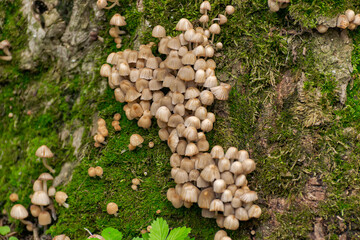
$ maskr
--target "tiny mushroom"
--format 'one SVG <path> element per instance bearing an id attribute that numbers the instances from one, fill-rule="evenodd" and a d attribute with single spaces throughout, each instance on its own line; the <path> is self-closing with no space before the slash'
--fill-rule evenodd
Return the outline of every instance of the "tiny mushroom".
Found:
<path id="1" fill-rule="evenodd" d="M 118 205 L 116 203 L 112 202 L 111 202 L 107 204 L 107 213 L 111 215 L 117 216 L 118 215 L 117 211 L 118 213 Z"/>
<path id="2" fill-rule="evenodd" d="M 138 134 L 133 134 L 130 138 L 130 143 L 129 148 L 130 150 L 134 150 L 137 146 L 139 146 L 143 143 L 144 139 Z M 132 149 L 130 148 L 135 147 Z"/>
<path id="3" fill-rule="evenodd" d="M 13 194 L 10 194 L 9 198 L 11 202 L 15 202 L 19 200 L 17 199 L 19 199 L 17 194 L 15 193 L 11 193 Z"/>
<path id="4" fill-rule="evenodd" d="M 42 158 L 43 163 L 46 168 L 52 173 L 55 173 L 55 170 L 50 167 L 47 163 L 46 158 L 52 158 L 54 155 L 51 151 L 46 145 L 41 145 L 37 150 L 35 154 L 36 156 Z"/>
<path id="5" fill-rule="evenodd" d="M 60 205 L 64 206 L 65 208 L 69 208 L 69 206 L 66 202 L 66 200 L 68 197 L 68 196 L 65 192 L 59 191 L 57 191 L 55 195 L 55 201 Z"/>
<path id="6" fill-rule="evenodd" d="M 95 167 L 95 173 L 97 177 L 98 175 L 101 179 L 103 174 L 103 170 L 100 166 L 96 166 L 98 167 Z"/>

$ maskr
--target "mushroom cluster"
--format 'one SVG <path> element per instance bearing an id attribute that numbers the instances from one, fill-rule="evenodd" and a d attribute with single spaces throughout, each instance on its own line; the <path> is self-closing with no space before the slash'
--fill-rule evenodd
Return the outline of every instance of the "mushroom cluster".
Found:
<path id="1" fill-rule="evenodd" d="M 97 122 L 97 133 L 94 137 L 94 142 L 95 140 L 94 146 L 96 147 L 100 147 L 103 145 L 101 144 L 106 144 L 105 139 L 108 135 L 108 129 L 107 129 L 105 120 L 101 118 L 99 118 Z"/>
<path id="2" fill-rule="evenodd" d="M 167 197 L 176 209 L 184 206 L 189 208 L 196 202 L 202 210 L 202 216 L 206 218 L 215 218 L 219 227 L 234 230 L 238 229 L 239 225 L 239 221 L 246 221 L 252 218 L 259 218 L 261 214 L 261 210 L 259 206 L 252 203 L 258 199 L 257 193 L 249 189 L 246 175 L 254 171 L 256 166 L 254 161 L 250 159 L 247 151 L 243 150 L 238 151 L 234 146 L 227 149 L 226 154 L 221 146 L 217 145 L 212 148 L 210 153 L 204 152 L 191 156 L 187 156 L 183 157 L 182 154 L 174 153 L 169 160 L 172 167 L 171 175 L 177 185 L 175 188 L 170 188 L 167 193 Z"/>
<path id="3" fill-rule="evenodd" d="M 208 111 L 206 107 L 212 105 L 215 99 L 220 100 L 227 100 L 231 89 L 229 84 L 219 82 L 215 74 L 216 64 L 212 58 L 216 49 L 221 49 L 223 44 L 214 42 L 215 35 L 219 34 L 221 30 L 220 26 L 228 21 L 226 15 L 232 15 L 235 10 L 233 6 L 227 6 L 224 14 L 220 14 L 209 23 L 208 13 L 211 9 L 211 5 L 207 0 L 200 4 L 200 13 L 203 14 L 199 21 L 203 25 L 195 28 L 188 19 L 182 18 L 177 24 L 175 29 L 182 33 L 174 37 L 166 36 L 166 29 L 159 25 L 153 27 L 152 36 L 159 39 L 158 52 L 163 55 L 165 60 L 153 55 L 152 48 L 155 43 L 140 46 L 139 51 L 128 49 L 118 52 L 113 52 L 108 56 L 106 64 L 102 65 L 100 72 L 101 76 L 108 78 L 109 86 L 114 90 L 115 100 L 125 104 L 123 109 L 128 120 L 136 119 L 139 127 L 146 129 L 150 128 L 154 116 L 160 129 L 158 134 L 162 141 L 166 141 L 173 154 L 170 159 L 171 175 L 177 185 L 169 189 L 167 195 L 169 201 L 177 208 L 184 206 L 190 208 L 194 203 L 198 203 L 204 217 L 216 218 L 219 226 L 226 229 L 235 230 L 239 227 L 239 221 L 246 221 L 251 218 L 258 218 L 261 214 L 261 208 L 253 203 L 258 198 L 256 192 L 250 190 L 247 184 L 246 175 L 255 170 L 255 162 L 249 158 L 248 152 L 231 147 L 224 153 L 222 146 L 214 146 L 209 154 L 210 146 L 205 134 L 213 129 L 215 118 L 214 113 Z M 133 134 L 130 139 L 129 149 L 133 150 L 145 140 L 139 134 Z"/>
<path id="4" fill-rule="evenodd" d="M 34 183 L 33 188 L 34 193 L 30 195 L 32 205 L 30 207 L 30 212 L 32 216 L 35 220 L 32 222 L 24 219 L 29 216 L 27 209 L 23 205 L 19 204 L 15 204 L 12 208 L 10 214 L 12 218 L 20 220 L 22 223 L 26 224 L 26 229 L 33 232 L 34 238 L 35 240 L 39 240 L 38 231 L 39 227 L 44 227 L 45 232 L 47 227 L 52 221 L 57 219 L 54 206 L 54 199 L 58 204 L 63 206 L 67 208 L 69 204 L 65 203 L 68 196 L 64 192 L 56 191 L 55 186 L 48 187 L 47 182 L 53 180 L 53 177 L 48 173 L 42 173 Z M 10 198 L 17 201 L 18 197 L 11 193 Z"/>
<path id="5" fill-rule="evenodd" d="M 353 10 L 349 9 L 345 11 L 345 14 L 342 14 L 337 17 L 337 22 L 336 27 L 343 29 L 355 30 L 360 24 L 360 14 L 355 14 L 355 12 Z M 319 33 L 326 33 L 329 27 L 323 24 L 319 24 L 317 27 L 317 29 Z"/>
<path id="6" fill-rule="evenodd" d="M 288 7 L 290 3 L 290 0 L 268 0 L 268 5 L 271 12 L 276 12 L 280 10 L 281 9 Z"/>
<path id="7" fill-rule="evenodd" d="M 110 28 L 109 32 L 110 36 L 114 38 L 114 42 L 116 43 L 116 48 L 121 48 L 122 44 L 121 45 L 122 40 L 120 36 L 121 35 L 125 34 L 125 31 L 119 29 L 119 27 L 122 27 L 127 25 L 126 20 L 125 22 L 125 17 L 120 15 L 121 14 L 115 13 L 117 14 L 114 14 L 110 21 L 110 25 L 115 26 L 111 28 Z"/>
<path id="8" fill-rule="evenodd" d="M 97 165 L 94 169 L 94 167 L 90 167 L 88 170 L 88 174 L 90 177 L 94 177 L 98 176 L 98 177 L 102 178 L 103 172 L 103 171 L 102 167 L 98 166 Z"/>
<path id="9" fill-rule="evenodd" d="M 0 42 L 0 50 L 2 50 L 5 54 L 5 56 L 0 56 L 0 59 L 6 61 L 11 61 L 12 59 L 12 55 L 9 49 L 11 46 L 10 42 L 8 40 L 4 40 Z"/>

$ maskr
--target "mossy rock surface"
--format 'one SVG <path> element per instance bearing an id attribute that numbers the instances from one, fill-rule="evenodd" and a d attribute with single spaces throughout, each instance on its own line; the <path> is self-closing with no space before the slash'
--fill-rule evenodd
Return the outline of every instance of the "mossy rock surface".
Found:
<path id="1" fill-rule="evenodd" d="M 199 207 L 175 209 L 166 199 L 166 190 L 175 185 L 170 178 L 169 149 L 157 136 L 158 127 L 155 122 L 150 130 L 139 129 L 135 121 L 127 120 L 122 109 L 123 105 L 115 101 L 113 92 L 99 75 L 99 69 L 110 52 L 117 51 L 108 31 L 110 27 L 108 23 L 113 13 L 118 12 L 125 16 L 127 23 L 122 50 L 157 40 L 151 37 L 151 28 L 158 24 L 163 25 L 170 35 L 174 36 L 176 23 L 182 16 L 194 21 L 199 18 L 199 2 L 158 0 L 120 1 L 121 7 L 104 12 L 97 10 L 94 1 L 87 0 L 57 5 L 44 16 L 47 25 L 44 30 L 29 10 L 32 1 L 6 0 L 0 2 L 0 40 L 7 39 L 12 43 L 13 60 L 9 63 L 0 61 L 0 103 L 0 207 L 9 212 L 12 204 L 7 198 L 13 191 L 19 194 L 19 203 L 29 206 L 32 183 L 45 169 L 34 153 L 39 145 L 47 144 L 56 156 L 48 162 L 59 174 L 64 163 L 69 163 L 57 189 L 68 193 L 69 210 L 57 205 L 58 219 L 46 233 L 53 235 L 64 233 L 75 239 L 84 239 L 87 235 L 85 228 L 96 234 L 106 227 L 118 228 L 129 239 L 136 236 L 157 217 L 164 217 L 171 227 L 185 226 L 193 228 L 191 235 L 197 239 L 212 239 L 218 228 L 214 220 L 202 218 Z M 233 87 L 228 102 L 218 102 L 208 109 L 216 113 L 217 119 L 213 132 L 207 134 L 210 144 L 249 150 L 251 156 L 257 163 L 257 170 L 248 177 L 250 187 L 259 193 L 259 204 L 264 212 L 260 219 L 242 223 L 239 230 L 228 234 L 234 239 L 249 239 L 254 229 L 256 239 L 346 239 L 358 239 L 360 235 L 360 221 L 357 209 L 360 202 L 359 188 L 360 138 L 360 29 L 351 32 L 332 29 L 322 36 L 313 30 L 319 17 L 332 18 L 350 8 L 360 13 L 360 3 L 355 0 L 348 1 L 328 0 L 322 1 L 294 0 L 290 6 L 276 13 L 270 13 L 265 0 L 212 1 L 211 18 L 222 12 L 227 4 L 234 4 L 236 10 L 216 40 L 224 43 L 224 49 L 217 54 L 215 59 L 218 65 L 217 76 L 221 81 L 230 83 Z M 94 124 L 99 116 L 106 120 L 109 131 L 106 145 L 100 149 L 93 147 Z M 132 133 L 137 133 L 146 138 L 143 147 L 130 152 L 126 149 Z M 104 170 L 103 178 L 90 178 L 86 172 L 90 166 L 101 166 Z M 110 124 L 115 112 L 121 113 L 121 132 L 114 132 Z M 106 214 L 107 202 L 116 202 L 119 206 L 119 217 Z M 89 41 L 88 34 L 95 27 L 105 43 Z M 131 178 L 142 179 L 138 191 L 131 190 Z M 29 235 L 22 225 L 17 225 L 18 236 Z M 151 149 L 146 145 L 152 140 L 156 146 Z M 50 6 L 56 1 L 44 1 Z"/>

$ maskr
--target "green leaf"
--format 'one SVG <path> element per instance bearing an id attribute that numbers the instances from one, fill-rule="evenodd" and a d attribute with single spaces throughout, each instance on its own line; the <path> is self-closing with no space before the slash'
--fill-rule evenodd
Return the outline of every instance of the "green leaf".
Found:
<path id="1" fill-rule="evenodd" d="M 142 238 L 145 240 L 149 240 L 150 239 L 149 234 L 150 233 L 144 233 L 143 235 L 142 233 Z"/>
<path id="2" fill-rule="evenodd" d="M 191 231 L 191 228 L 181 227 L 182 228 L 178 227 L 180 228 L 176 228 L 171 231 L 167 239 L 168 240 L 185 240 L 185 239 Z"/>
<path id="3" fill-rule="evenodd" d="M 4 236 L 10 232 L 10 230 L 9 226 L 4 226 L 0 227 L 0 235 L 3 235 Z"/>
<path id="4" fill-rule="evenodd" d="M 143 238 L 135 237 L 137 238 L 133 238 L 132 240 L 145 240 Z"/>
<path id="5" fill-rule="evenodd" d="M 152 228 L 151 228 L 149 236 L 150 236 L 150 240 L 166 240 L 167 236 L 169 232 L 169 228 L 167 223 L 166 222 L 163 218 L 157 218 L 151 225 Z"/>
<path id="6" fill-rule="evenodd" d="M 12 236 L 12 237 L 9 238 L 9 240 L 18 240 L 18 238 Z"/>
<path id="7" fill-rule="evenodd" d="M 110 227 L 105 229 L 102 232 L 101 236 L 105 238 L 107 240 L 121 240 L 123 236 L 121 232 L 120 232 L 116 229 Z"/>

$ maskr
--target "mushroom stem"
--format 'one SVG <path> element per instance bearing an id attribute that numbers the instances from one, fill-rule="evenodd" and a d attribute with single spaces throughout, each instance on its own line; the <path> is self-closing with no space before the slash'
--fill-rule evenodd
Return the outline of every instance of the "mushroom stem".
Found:
<path id="1" fill-rule="evenodd" d="M 214 35 L 216 34 L 212 33 L 212 39 L 211 41 L 213 44 L 214 40 Z"/>
<path id="2" fill-rule="evenodd" d="M 21 219 L 20 220 L 21 222 L 26 225 L 30 224 L 33 225 L 33 223 L 27 220 Z"/>
<path id="3" fill-rule="evenodd" d="M 84 228 L 90 235 L 90 236 L 94 235 L 86 228 Z"/>
<path id="4" fill-rule="evenodd" d="M 38 229 L 39 228 L 35 227 L 33 229 L 33 236 L 34 240 L 40 240 L 38 233 Z"/>
<path id="5" fill-rule="evenodd" d="M 12 55 L 8 48 L 6 47 L 2 49 L 5 54 L 9 56 L 11 56 Z"/>
<path id="6" fill-rule="evenodd" d="M 104 7 L 104 9 L 108 9 L 107 10 L 112 8 L 116 6 L 117 5 L 115 1 L 111 6 L 107 7 Z"/>
<path id="7" fill-rule="evenodd" d="M 47 181 L 45 180 L 43 180 L 43 191 L 47 193 Z"/>
<path id="8" fill-rule="evenodd" d="M 69 204 L 68 204 L 64 202 L 62 205 L 63 206 L 66 208 L 69 208 Z"/>
<path id="9" fill-rule="evenodd" d="M 104 39 L 102 37 L 98 36 L 98 40 L 101 42 L 104 42 Z"/>
<path id="10" fill-rule="evenodd" d="M 114 216 L 117 217 L 118 215 L 117 211 L 115 214 L 114 212 Z"/>
<path id="11" fill-rule="evenodd" d="M 46 158 L 42 158 L 43 164 L 50 172 L 54 174 L 55 172 L 55 170 L 48 165 L 47 162 Z"/>
<path id="12" fill-rule="evenodd" d="M 191 43 L 190 40 L 188 44 L 189 44 L 188 48 L 189 46 L 189 52 L 191 49 Z"/>
<path id="13" fill-rule="evenodd" d="M 11 61 L 12 60 L 12 56 L 0 56 L 0 59 L 6 61 Z"/>
<path id="14" fill-rule="evenodd" d="M 57 218 L 55 209 L 53 203 L 51 203 L 47 208 L 51 211 L 51 215 L 54 220 L 58 219 Z"/>

